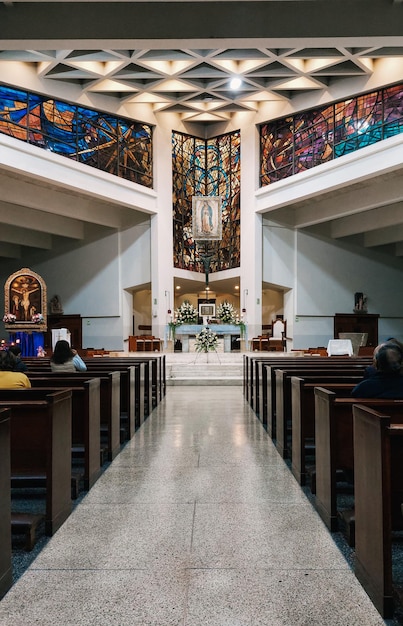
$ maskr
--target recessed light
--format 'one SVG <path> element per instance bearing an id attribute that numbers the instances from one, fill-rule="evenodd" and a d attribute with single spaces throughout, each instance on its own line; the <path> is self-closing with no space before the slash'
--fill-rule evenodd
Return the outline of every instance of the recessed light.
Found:
<path id="1" fill-rule="evenodd" d="M 239 89 L 239 88 L 242 84 L 242 80 L 238 77 L 235 77 L 231 79 L 230 84 L 230 88 L 234 90 Z"/>

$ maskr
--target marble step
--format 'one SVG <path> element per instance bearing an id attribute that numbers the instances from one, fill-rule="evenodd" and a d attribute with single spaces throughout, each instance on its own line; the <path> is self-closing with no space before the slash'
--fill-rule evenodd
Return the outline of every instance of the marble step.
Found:
<path id="1" fill-rule="evenodd" d="M 226 363 L 224 364 L 196 362 L 197 363 L 179 364 L 167 365 L 166 375 L 167 385 L 241 385 L 243 378 L 243 369 L 241 364 L 232 364 Z"/>

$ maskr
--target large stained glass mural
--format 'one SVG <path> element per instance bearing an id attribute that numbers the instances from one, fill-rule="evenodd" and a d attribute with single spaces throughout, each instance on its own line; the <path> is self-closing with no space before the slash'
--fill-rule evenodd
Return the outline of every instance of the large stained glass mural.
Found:
<path id="1" fill-rule="evenodd" d="M 192 238 L 192 196 L 220 196 L 222 200 L 222 240 L 208 244 L 213 254 L 210 267 L 211 272 L 240 267 L 240 132 L 236 131 L 207 140 L 176 132 L 172 132 L 173 186 L 173 229 L 174 267 L 199 272 L 205 271 L 201 256 L 204 250 L 200 242 L 196 244 Z"/>
<path id="2" fill-rule="evenodd" d="M 403 132 L 403 84 L 394 86 L 375 91 L 316 109 L 303 112 L 267 123 L 260 126 L 260 186 L 264 186 L 311 168 Z"/>
<path id="3" fill-rule="evenodd" d="M 145 186 L 152 187 L 152 127 L 148 125 L 43 96 L 0 85 L 0 133 L 5 134 L 55 153 Z"/>

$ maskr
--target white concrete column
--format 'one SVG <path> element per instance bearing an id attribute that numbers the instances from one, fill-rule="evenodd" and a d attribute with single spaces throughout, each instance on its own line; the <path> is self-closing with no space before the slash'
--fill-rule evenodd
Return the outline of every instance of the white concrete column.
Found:
<path id="1" fill-rule="evenodd" d="M 258 186 L 258 140 L 257 131 L 251 123 L 241 130 L 241 283 L 240 287 L 241 309 L 246 309 L 243 316 L 247 324 L 248 340 L 261 333 L 262 317 L 262 217 L 255 213 L 255 193 Z"/>
<path id="2" fill-rule="evenodd" d="M 151 218 L 151 274 L 152 296 L 152 331 L 154 335 L 166 340 L 166 331 L 168 322 L 172 319 L 174 300 L 173 259 L 172 191 L 172 182 L 171 129 L 159 123 L 154 132 L 154 154 L 153 158 L 154 178 L 154 185 L 158 198 L 158 213 Z M 167 312 L 171 310 L 171 315 Z"/>

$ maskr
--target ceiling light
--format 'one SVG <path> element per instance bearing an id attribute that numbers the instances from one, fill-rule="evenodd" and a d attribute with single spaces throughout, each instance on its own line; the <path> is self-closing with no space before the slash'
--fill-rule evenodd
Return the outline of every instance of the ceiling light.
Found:
<path id="1" fill-rule="evenodd" d="M 235 90 L 239 89 L 242 84 L 242 80 L 238 77 L 235 77 L 231 79 L 230 84 L 230 88 L 234 90 Z"/>

